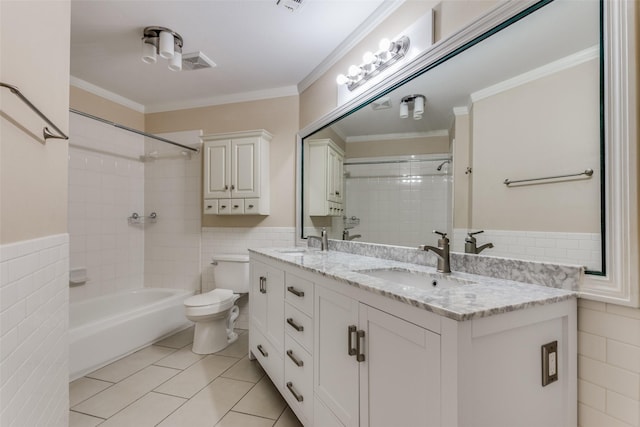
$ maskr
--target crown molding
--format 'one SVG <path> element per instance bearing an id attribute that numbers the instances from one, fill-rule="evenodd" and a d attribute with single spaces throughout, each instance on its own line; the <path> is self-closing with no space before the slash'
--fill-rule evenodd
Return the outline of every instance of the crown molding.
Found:
<path id="1" fill-rule="evenodd" d="M 70 76 L 70 85 L 86 91 L 93 94 L 141 113 L 145 113 L 145 106 L 120 95 L 78 78 L 74 76 Z"/>
<path id="2" fill-rule="evenodd" d="M 347 137 L 345 143 L 363 142 L 380 142 L 398 140 L 435 137 L 449 136 L 448 130 L 436 130 L 434 131 L 422 132 L 400 133 L 355 136 Z"/>
<path id="3" fill-rule="evenodd" d="M 315 68 L 298 84 L 298 92 L 301 93 L 308 88 L 321 77 L 332 67 L 347 54 L 368 35 L 394 12 L 407 0 L 385 0 L 382 4 L 335 49 Z"/>

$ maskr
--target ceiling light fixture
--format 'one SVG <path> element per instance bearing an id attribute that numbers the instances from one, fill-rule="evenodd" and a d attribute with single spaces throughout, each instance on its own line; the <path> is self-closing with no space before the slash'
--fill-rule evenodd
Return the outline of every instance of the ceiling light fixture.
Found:
<path id="1" fill-rule="evenodd" d="M 157 62 L 157 56 L 164 58 L 169 60 L 168 68 L 173 71 L 182 71 L 182 55 L 183 39 L 179 34 L 168 28 L 155 26 L 144 28 L 142 40 L 142 62 L 153 64 Z"/>
<path id="2" fill-rule="evenodd" d="M 336 81 L 338 85 L 346 85 L 349 90 L 352 91 L 373 77 L 377 75 L 392 65 L 405 56 L 410 44 L 410 40 L 408 36 L 403 36 L 394 41 L 387 39 L 382 39 L 379 45 L 379 49 L 376 53 L 370 52 L 366 52 L 363 56 L 363 63 L 359 65 L 351 65 L 348 70 L 348 74 L 341 74 L 337 76 Z"/>
<path id="3" fill-rule="evenodd" d="M 424 112 L 426 97 L 420 94 L 415 94 L 406 96 L 401 99 L 400 108 L 400 118 L 407 118 L 409 115 L 409 108 L 410 104 L 413 104 L 413 119 L 418 120 L 422 119 Z"/>

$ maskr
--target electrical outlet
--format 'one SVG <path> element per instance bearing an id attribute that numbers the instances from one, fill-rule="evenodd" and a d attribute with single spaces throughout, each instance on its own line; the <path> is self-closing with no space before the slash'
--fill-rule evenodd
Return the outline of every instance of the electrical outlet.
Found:
<path id="1" fill-rule="evenodd" d="M 557 341 L 554 341 L 541 346 L 542 359 L 542 385 L 543 387 L 558 380 L 558 356 L 557 349 L 558 345 Z"/>

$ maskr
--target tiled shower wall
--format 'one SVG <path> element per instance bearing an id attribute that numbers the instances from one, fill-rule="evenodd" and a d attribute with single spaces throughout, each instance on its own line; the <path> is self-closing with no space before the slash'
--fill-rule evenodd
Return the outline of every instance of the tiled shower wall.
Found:
<path id="1" fill-rule="evenodd" d="M 433 234 L 433 230 L 449 232 L 451 228 L 451 193 L 452 179 L 449 173 L 450 164 L 444 164 L 440 171 L 436 169 L 444 160 L 433 160 L 427 157 L 426 161 L 401 163 L 389 163 L 377 164 L 381 161 L 409 159 L 393 157 L 387 158 L 348 159 L 349 163 L 356 162 L 364 164 L 345 166 L 346 218 L 357 217 L 360 221 L 359 225 L 350 230 L 351 235 L 360 234 L 366 242 L 408 246 L 416 246 L 426 244 L 436 245 L 438 237 Z"/>
<path id="2" fill-rule="evenodd" d="M 69 211 L 68 220 L 70 244 L 70 269 L 86 268 L 88 280 L 86 284 L 69 288 L 71 302 L 115 292 L 124 289 L 139 288 L 143 286 L 144 241 L 144 231 L 141 227 L 129 225 L 127 219 L 134 211 L 141 215 L 144 211 L 144 164 L 139 160 L 144 151 L 144 137 L 74 114 L 70 114 L 69 183 Z"/>
<path id="3" fill-rule="evenodd" d="M 68 235 L 62 234 L 0 246 L 0 398 L 1 404 L 0 426 L 64 426 L 68 425 L 68 257 Z"/>

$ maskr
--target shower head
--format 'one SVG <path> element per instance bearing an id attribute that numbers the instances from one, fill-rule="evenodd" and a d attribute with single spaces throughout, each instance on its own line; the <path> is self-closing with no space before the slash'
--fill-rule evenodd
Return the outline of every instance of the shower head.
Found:
<path id="1" fill-rule="evenodd" d="M 436 169 L 438 170 L 436 171 L 441 171 L 444 165 L 451 162 L 450 160 L 446 160 L 440 164 Z"/>

